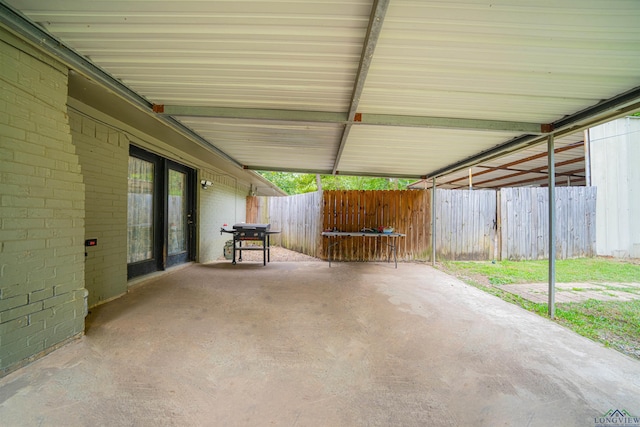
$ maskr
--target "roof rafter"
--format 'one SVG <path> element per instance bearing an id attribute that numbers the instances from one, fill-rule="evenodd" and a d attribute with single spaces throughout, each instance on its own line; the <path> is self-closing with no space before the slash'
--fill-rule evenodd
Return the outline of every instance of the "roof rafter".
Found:
<path id="1" fill-rule="evenodd" d="M 355 116 L 364 87 L 366 79 L 377 43 L 387 11 L 389 0 L 374 0 L 362 51 L 351 99 L 348 115 L 348 120 L 353 120 Z M 334 160 L 333 174 L 337 173 L 339 164 L 351 129 L 352 124 L 346 123 Z"/>
<path id="2" fill-rule="evenodd" d="M 242 167 L 247 170 L 262 171 L 286 172 L 328 175 L 334 175 L 331 170 L 311 169 L 289 168 L 283 168 L 261 165 L 246 165 Z M 337 171 L 335 175 L 347 176 L 360 176 L 373 177 L 392 178 L 415 179 L 416 175 L 380 173 L 368 173 L 364 174 L 360 172 L 344 171 Z"/>
<path id="3" fill-rule="evenodd" d="M 542 176 L 540 177 L 530 178 L 518 181 L 510 182 L 497 187 L 514 186 L 536 182 L 549 180 L 547 176 Z M 556 173 L 556 181 L 559 176 L 570 178 L 575 178 L 574 182 L 579 182 L 584 181 L 585 177 L 574 174 L 578 172 L 584 171 L 584 169 L 577 169 L 572 171 L 561 174 Z M 539 186 L 548 186 L 544 183 Z M 495 186 L 491 188 L 496 188 Z"/>
<path id="4" fill-rule="evenodd" d="M 242 169 L 257 171 L 283 172 L 297 173 L 306 174 L 312 174 L 329 175 L 331 174 L 331 170 L 314 169 L 286 168 L 275 167 L 271 166 L 259 165 L 244 165 Z"/>
<path id="5" fill-rule="evenodd" d="M 223 107 L 199 106 L 161 105 L 153 105 L 153 110 L 160 115 L 171 116 L 203 117 L 216 118 L 248 119 L 255 120 L 267 120 L 318 123 L 346 123 L 348 118 L 346 113 L 341 113 L 317 111 L 274 109 L 240 108 Z"/>
<path id="6" fill-rule="evenodd" d="M 476 182 L 475 185 L 479 185 L 494 181 L 502 181 L 511 178 L 524 175 L 530 173 L 538 173 L 548 175 L 548 172 L 541 172 L 548 168 L 548 164 L 543 166 L 538 167 L 528 170 L 518 171 L 514 173 L 497 178 L 492 179 L 488 179 L 484 181 Z M 555 163 L 555 167 L 560 167 L 579 162 L 584 160 L 580 158 L 575 158 L 560 162 Z M 564 173 L 556 172 L 556 175 L 561 175 Z"/>
<path id="7" fill-rule="evenodd" d="M 487 169 L 473 174 L 474 178 L 493 172 L 501 170 L 508 170 L 512 166 L 518 165 L 542 158 L 547 157 L 547 151 L 540 153 L 497 166 L 493 167 L 480 165 L 475 166 L 485 168 Z M 556 154 L 578 148 L 583 148 L 585 143 L 581 142 L 574 143 L 563 147 L 556 148 L 554 151 Z M 467 177 L 465 176 L 448 181 L 442 184 L 452 184 L 458 181 L 467 179 Z"/>
<path id="8" fill-rule="evenodd" d="M 153 110 L 160 115 L 169 116 L 176 116 L 222 118 L 314 123 L 332 123 L 343 124 L 347 126 L 358 125 L 370 125 L 431 128 L 458 129 L 489 131 L 524 132 L 532 134 L 542 134 L 544 125 L 536 123 L 443 117 L 398 115 L 379 114 L 349 113 L 278 109 L 239 108 L 227 107 L 164 105 L 158 104 L 153 106 Z"/>
<path id="9" fill-rule="evenodd" d="M 517 132 L 523 132 L 531 134 L 542 134 L 546 133 L 545 124 L 523 122 L 458 118 L 421 116 L 396 115 L 376 114 L 362 114 L 361 123 L 372 125 L 395 126 L 435 128 L 461 129 L 494 131 Z"/>

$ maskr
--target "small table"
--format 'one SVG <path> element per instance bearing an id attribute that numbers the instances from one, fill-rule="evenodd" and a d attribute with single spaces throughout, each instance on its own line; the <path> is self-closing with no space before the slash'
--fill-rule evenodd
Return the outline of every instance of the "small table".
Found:
<path id="1" fill-rule="evenodd" d="M 386 233 L 364 232 L 344 232 L 333 231 L 329 232 L 322 232 L 322 236 L 330 238 L 335 237 L 387 237 L 387 244 L 392 250 L 394 258 L 395 268 L 397 268 L 397 260 L 396 239 L 399 237 L 405 237 L 407 234 L 397 233 Z M 329 266 L 331 266 L 331 249 L 336 245 L 340 243 L 338 240 L 328 245 L 328 256 Z M 387 262 L 389 262 L 389 254 L 387 254 Z"/>

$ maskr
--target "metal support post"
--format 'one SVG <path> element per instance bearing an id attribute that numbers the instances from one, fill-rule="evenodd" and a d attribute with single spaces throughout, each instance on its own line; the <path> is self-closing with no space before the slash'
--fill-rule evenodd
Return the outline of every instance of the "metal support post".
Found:
<path id="1" fill-rule="evenodd" d="M 548 204 L 549 208 L 549 256 L 548 279 L 548 313 L 550 318 L 554 320 L 555 314 L 555 267 L 556 249 L 555 204 L 555 167 L 554 144 L 554 136 L 552 134 L 548 136 L 548 196 L 549 200 Z"/>
<path id="2" fill-rule="evenodd" d="M 590 138 L 590 130 L 586 129 L 584 132 L 584 140 L 585 162 L 585 177 L 586 181 L 585 186 L 590 187 L 591 185 L 591 154 L 590 145 L 591 147 Z"/>
<path id="3" fill-rule="evenodd" d="M 431 208 L 431 212 L 432 238 L 432 254 L 431 258 L 432 262 L 432 266 L 435 266 L 436 262 L 436 180 L 435 176 L 432 180 Z"/>

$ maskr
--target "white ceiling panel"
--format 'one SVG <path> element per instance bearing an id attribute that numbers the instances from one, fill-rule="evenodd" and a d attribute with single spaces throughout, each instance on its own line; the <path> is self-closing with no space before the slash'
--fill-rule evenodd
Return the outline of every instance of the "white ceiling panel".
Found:
<path id="1" fill-rule="evenodd" d="M 455 187 L 468 178 L 469 166 L 479 185 L 494 186 L 544 177 L 544 157 L 519 162 L 546 151 L 545 144 L 535 146 L 553 133 L 560 148 L 571 134 L 590 126 L 640 109 L 640 0 L 503 0 L 495 3 L 484 0 L 188 0 L 46 0 L 0 0 L 0 24 L 61 59 L 71 68 L 164 123 L 172 123 L 235 167 L 330 173 L 438 178 L 438 185 Z M 581 177 L 578 150 L 557 152 L 557 170 L 571 179 Z"/>
<path id="2" fill-rule="evenodd" d="M 214 142 L 217 147 L 236 159 L 240 159 L 244 167 L 263 170 L 292 169 L 303 171 L 326 170 L 332 168 L 334 155 L 341 133 L 341 125 L 319 123 L 311 124 L 289 123 L 273 121 L 265 121 L 230 119 L 218 119 L 183 117 L 180 121 L 207 139 Z"/>
<path id="3" fill-rule="evenodd" d="M 638 75 L 630 65 L 638 66 L 640 44 L 640 5 L 634 1 L 609 2 L 601 1 L 552 1 L 531 2 L 515 1 L 497 2 L 475 1 L 409 1 L 397 0 L 390 3 L 360 105 L 362 113 L 382 113 L 509 120 L 549 123 L 562 117 L 568 111 L 578 111 L 638 85 Z"/>
<path id="4" fill-rule="evenodd" d="M 353 127 L 349 136 L 349 142 L 342 155 L 340 173 L 348 173 L 365 174 L 369 172 L 374 172 L 378 175 L 393 175 L 399 170 L 404 171 L 406 175 L 414 175 L 418 176 L 425 170 L 429 170 L 439 167 L 444 164 L 453 163 L 461 157 L 467 157 L 492 147 L 503 141 L 506 133 L 498 132 L 482 132 L 439 129 L 412 128 L 406 127 L 401 128 L 377 126 L 361 126 Z"/>
<path id="5" fill-rule="evenodd" d="M 13 1 L 33 20 L 152 102 L 160 104 L 211 105 L 237 107 L 241 106 L 336 111 L 347 109 L 370 12 L 370 3 L 366 1 L 320 3 L 309 1 L 164 1 L 128 0 L 124 1 L 51 1 Z"/>

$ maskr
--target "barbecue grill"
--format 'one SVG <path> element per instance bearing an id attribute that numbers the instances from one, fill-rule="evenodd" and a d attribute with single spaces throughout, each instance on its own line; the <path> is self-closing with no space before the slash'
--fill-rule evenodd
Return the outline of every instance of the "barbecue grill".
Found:
<path id="1" fill-rule="evenodd" d="M 229 233 L 233 235 L 233 257 L 232 264 L 236 265 L 236 252 L 238 252 L 238 262 L 242 262 L 242 251 L 249 250 L 259 250 L 263 252 L 263 265 L 270 261 L 270 235 L 280 233 L 280 231 L 270 231 L 270 224 L 258 224 L 240 223 L 233 225 L 232 230 L 228 230 L 221 228 L 220 233 Z M 262 246 L 255 245 L 243 246 L 241 245 L 247 241 L 262 242 Z"/>

